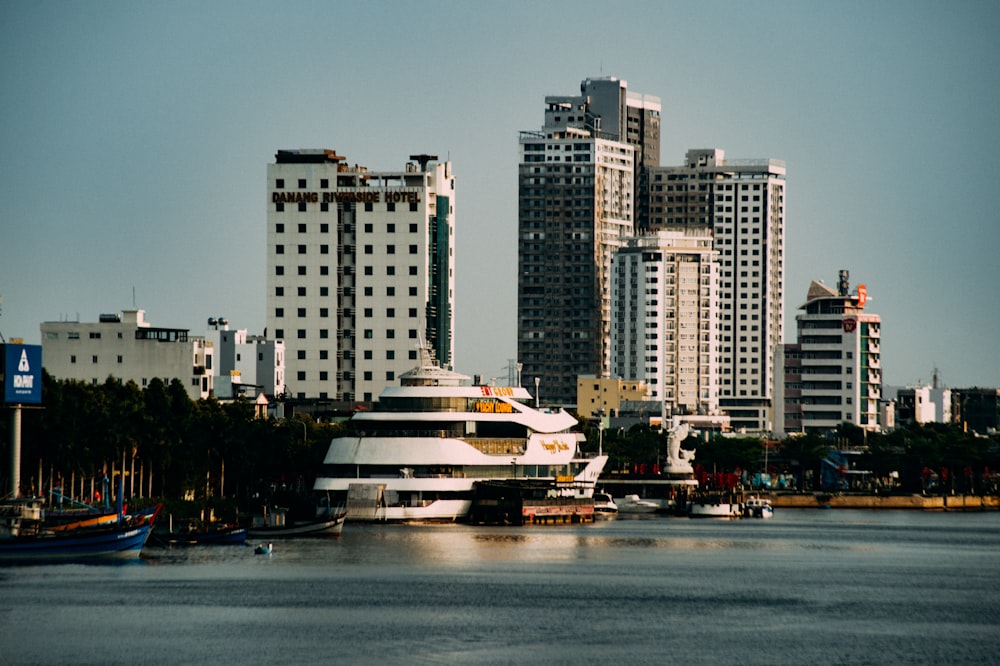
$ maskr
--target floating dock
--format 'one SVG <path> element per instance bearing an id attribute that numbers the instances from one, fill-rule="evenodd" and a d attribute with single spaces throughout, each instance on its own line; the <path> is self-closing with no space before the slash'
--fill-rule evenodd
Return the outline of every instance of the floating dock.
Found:
<path id="1" fill-rule="evenodd" d="M 476 482 L 474 487 L 472 504 L 469 514 L 469 521 L 474 524 L 518 525 L 539 524 L 574 524 L 593 521 L 595 517 L 593 497 L 572 493 L 574 489 L 543 481 L 503 482 Z"/>

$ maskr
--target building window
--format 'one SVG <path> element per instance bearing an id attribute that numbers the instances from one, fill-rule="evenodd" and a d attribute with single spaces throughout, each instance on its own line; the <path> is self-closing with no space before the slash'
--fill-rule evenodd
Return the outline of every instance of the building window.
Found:
<path id="1" fill-rule="evenodd" d="M 320 329 L 319 331 L 319 335 L 320 339 L 328 339 L 329 335 L 329 330 L 327 329 Z"/>
<path id="2" fill-rule="evenodd" d="M 386 380 L 389 381 L 394 381 L 394 372 L 392 371 L 386 371 Z"/>
<path id="3" fill-rule="evenodd" d="M 364 360 L 372 360 L 373 358 L 373 354 L 372 350 L 368 349 L 364 350 L 363 355 Z"/>
<path id="4" fill-rule="evenodd" d="M 395 314 L 395 308 L 387 308 L 386 313 L 386 317 L 389 318 L 394 318 Z"/>
<path id="5" fill-rule="evenodd" d="M 325 265 L 324 265 L 320 267 L 320 275 L 323 276 L 329 275 L 329 267 Z M 345 274 L 351 274 L 346 270 L 350 268 L 351 267 L 345 267 Z"/>
<path id="6" fill-rule="evenodd" d="M 284 245 L 279 244 L 275 246 L 275 250 L 276 254 L 284 254 Z"/>
<path id="7" fill-rule="evenodd" d="M 364 206 L 364 210 L 367 212 L 372 212 L 373 210 L 373 203 L 371 202 L 365 202 Z"/>
<path id="8" fill-rule="evenodd" d="M 319 379 L 322 381 L 327 381 L 328 379 L 328 372 L 326 371 L 320 371 L 319 375 Z"/>
<path id="9" fill-rule="evenodd" d="M 303 234 L 307 232 L 307 225 L 304 223 L 299 223 L 297 227 L 298 231 L 298 232 Z"/>
<path id="10" fill-rule="evenodd" d="M 327 244 L 324 244 L 320 245 L 320 253 L 326 255 L 324 254 L 329 254 L 329 247 Z"/>
<path id="11" fill-rule="evenodd" d="M 301 264 L 298 268 L 297 272 L 299 276 L 305 276 L 307 273 L 306 266 L 301 266 Z"/>
<path id="12" fill-rule="evenodd" d="M 320 360 L 327 360 L 328 358 L 328 350 L 324 349 L 319 351 L 319 356 Z"/>
<path id="13" fill-rule="evenodd" d="M 306 379 L 306 372 L 304 371 L 298 371 L 297 374 L 297 380 L 300 381 L 305 381 Z"/>
<path id="14" fill-rule="evenodd" d="M 301 307 L 297 309 L 297 315 L 299 318 L 303 318 L 307 316 L 306 313 L 306 308 L 301 308 Z"/>
<path id="15" fill-rule="evenodd" d="M 395 223 L 388 223 L 387 226 L 387 233 L 395 233 L 396 229 L 395 227 Z"/>
<path id="16" fill-rule="evenodd" d="M 279 265 L 275 267 L 276 271 L 276 275 L 281 276 L 285 275 L 284 274 L 284 267 Z"/>
<path id="17" fill-rule="evenodd" d="M 284 183 L 284 179 L 276 179 L 275 184 L 275 188 L 278 189 L 283 189 L 285 185 Z"/>
<path id="18" fill-rule="evenodd" d="M 386 269 L 386 274 L 390 276 L 394 276 L 396 274 L 395 271 L 395 266 L 387 266 Z"/>
<path id="19" fill-rule="evenodd" d="M 367 233 L 373 233 L 373 224 L 371 223 L 366 223 L 364 226 L 364 232 Z"/>
<path id="20" fill-rule="evenodd" d="M 367 244 L 365 245 L 364 246 L 364 254 L 369 254 L 367 255 L 373 254 L 373 245 Z"/>
<path id="21" fill-rule="evenodd" d="M 411 202 L 410 205 L 410 212 L 414 212 L 418 211 L 418 204 L 415 202 Z"/>
<path id="22" fill-rule="evenodd" d="M 70 359 L 71 364 L 75 364 L 76 362 L 76 356 L 71 354 Z"/>
<path id="23" fill-rule="evenodd" d="M 321 286 L 323 287 L 320 287 L 320 295 L 321 297 L 325 297 L 329 296 L 329 288 L 325 286 Z"/>
<path id="24" fill-rule="evenodd" d="M 327 223 L 321 223 L 320 226 L 320 232 L 323 233 L 328 233 L 329 231 L 329 224 Z"/>
<path id="25" fill-rule="evenodd" d="M 364 329 L 363 333 L 363 337 L 366 339 L 373 339 L 373 330 L 371 329 Z"/>
<path id="26" fill-rule="evenodd" d="M 323 189 L 328 189 L 329 185 L 329 180 L 325 178 L 321 179 L 320 180 L 320 188 Z"/>
<path id="27" fill-rule="evenodd" d="M 368 276 L 372 276 L 373 274 L 373 267 L 369 265 L 365 265 L 363 271 L 364 275 Z"/>
<path id="28" fill-rule="evenodd" d="M 277 223 L 276 226 L 276 233 L 284 233 L 284 224 L 282 223 Z"/>
<path id="29" fill-rule="evenodd" d="M 307 210 L 307 206 L 306 202 L 299 202 L 298 205 L 298 211 L 301 212 L 306 212 Z"/>
<path id="30" fill-rule="evenodd" d="M 306 351 L 304 350 L 297 350 L 297 359 L 300 360 L 305 360 L 306 358 Z"/>
<path id="31" fill-rule="evenodd" d="M 394 350 L 386 350 L 386 359 L 389 360 L 393 360 L 395 359 L 395 355 Z"/>
<path id="32" fill-rule="evenodd" d="M 363 373 L 364 379 L 364 380 L 369 381 L 371 381 L 373 377 L 372 376 L 372 372 L 370 371 L 366 371 Z"/>
<path id="33" fill-rule="evenodd" d="M 418 275 L 418 267 L 416 266 L 410 266 L 409 269 L 409 275 L 414 276 Z"/>
<path id="34" fill-rule="evenodd" d="M 94 364 L 98 363 L 98 357 L 99 356 L 95 355 L 93 356 L 92 357 L 92 361 Z"/>
<path id="35" fill-rule="evenodd" d="M 320 308 L 320 317 L 323 318 L 327 318 L 328 316 L 328 312 L 329 312 L 328 308 Z"/>
<path id="36" fill-rule="evenodd" d="M 298 253 L 301 254 L 306 254 L 307 252 L 307 246 L 303 244 L 299 244 L 301 245 L 298 245 Z"/>
<path id="37" fill-rule="evenodd" d="M 386 332 L 386 338 L 389 339 L 394 339 L 394 329 L 387 329 Z M 95 363 L 96 361 L 96 356 L 95 358 Z"/>
<path id="38" fill-rule="evenodd" d="M 372 297 L 373 295 L 373 287 L 369 286 L 365 286 L 367 287 L 364 287 L 364 296 L 368 297 Z"/>
<path id="39" fill-rule="evenodd" d="M 303 297 L 307 295 L 307 288 L 303 286 L 301 286 L 297 288 L 297 295 L 301 297 Z"/>
<path id="40" fill-rule="evenodd" d="M 388 286 L 386 289 L 386 296 L 391 297 L 395 296 L 395 287 L 393 286 Z"/>
<path id="41" fill-rule="evenodd" d="M 391 244 L 387 245 L 386 252 L 388 254 L 395 254 L 395 245 Z"/>
<path id="42" fill-rule="evenodd" d="M 363 313 L 364 318 L 369 318 L 373 316 L 373 308 L 364 308 Z"/>
<path id="43" fill-rule="evenodd" d="M 279 328 L 275 330 L 275 339 L 279 340 L 283 338 L 284 338 L 284 330 L 280 328 Z"/>
<path id="44" fill-rule="evenodd" d="M 410 223 L 409 227 L 409 231 L 412 233 L 417 233 L 418 229 L 418 225 L 415 223 Z"/>
<path id="45" fill-rule="evenodd" d="M 386 206 L 386 210 L 389 212 L 393 212 L 396 210 L 394 202 L 387 202 Z"/>
<path id="46" fill-rule="evenodd" d="M 284 287 L 279 286 L 275 288 L 275 296 L 280 297 L 284 296 Z"/>
<path id="47" fill-rule="evenodd" d="M 282 202 L 278 202 L 275 204 L 275 208 L 276 212 L 283 212 L 284 210 L 284 203 Z"/>
<path id="48" fill-rule="evenodd" d="M 278 318 L 282 318 L 284 315 L 284 308 L 275 308 L 275 316 Z"/>
<path id="49" fill-rule="evenodd" d="M 297 329 L 297 338 L 300 339 L 306 339 L 306 330 L 304 329 Z"/>
<path id="50" fill-rule="evenodd" d="M 303 189 L 307 187 L 306 179 L 298 179 L 298 188 Z"/>

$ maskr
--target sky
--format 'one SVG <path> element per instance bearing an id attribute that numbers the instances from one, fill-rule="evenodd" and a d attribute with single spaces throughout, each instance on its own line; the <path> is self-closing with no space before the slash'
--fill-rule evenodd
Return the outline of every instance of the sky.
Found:
<path id="1" fill-rule="evenodd" d="M 882 316 L 883 382 L 891 386 L 929 383 L 936 367 L 942 385 L 1000 387 L 1000 115 L 1000 4 L 993 1 L 633 1 L 377 2 L 138 1 L 65 2 L 10 0 L 0 10 L 0 335 L 38 345 L 42 321 L 97 321 L 99 315 L 139 307 L 152 324 L 205 334 L 209 316 L 225 316 L 232 327 L 264 332 L 267 168 L 278 149 L 327 148 L 373 170 L 400 170 L 411 154 L 430 153 L 452 161 L 456 177 L 456 370 L 504 379 L 516 355 L 517 186 L 518 132 L 542 128 L 545 95 L 578 95 L 581 79 L 603 76 L 623 78 L 631 91 L 658 96 L 662 104 L 661 165 L 679 165 L 690 148 L 724 148 L 728 159 L 771 158 L 786 161 L 785 340 L 794 341 L 794 318 L 813 279 L 835 285 L 840 268 L 869 289 L 868 311 Z"/>

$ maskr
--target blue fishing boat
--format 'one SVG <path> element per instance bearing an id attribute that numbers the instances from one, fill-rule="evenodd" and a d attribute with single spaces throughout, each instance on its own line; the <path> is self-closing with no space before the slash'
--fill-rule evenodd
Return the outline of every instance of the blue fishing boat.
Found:
<path id="1" fill-rule="evenodd" d="M 61 531 L 53 531 L 33 522 L 33 516 L 37 507 L 31 505 L 30 501 L 19 501 L 20 505 L 6 506 L 4 512 L 5 528 L 0 536 L 0 562 L 44 562 L 89 560 L 95 558 L 138 558 L 152 530 L 160 505 L 143 512 L 126 516 L 113 525 L 90 527 Z M 15 514 L 21 508 L 20 515 Z"/>

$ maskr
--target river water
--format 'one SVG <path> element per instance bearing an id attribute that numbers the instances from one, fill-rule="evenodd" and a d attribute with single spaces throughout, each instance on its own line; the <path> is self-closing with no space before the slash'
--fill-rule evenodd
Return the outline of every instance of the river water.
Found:
<path id="1" fill-rule="evenodd" d="M 572 526 L 487 527 L 459 525 L 347 525 L 340 539 L 276 541 L 271 556 L 254 555 L 252 547 L 145 548 L 141 561 L 109 565 L 8 566 L 0 568 L 0 664 L 469 664 L 980 664 L 1000 662 L 1000 513 L 940 513 L 778 509 L 773 520 L 721 522 L 662 517 L 626 518 Z"/>

